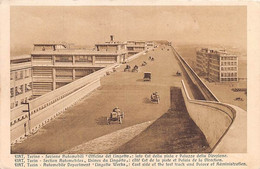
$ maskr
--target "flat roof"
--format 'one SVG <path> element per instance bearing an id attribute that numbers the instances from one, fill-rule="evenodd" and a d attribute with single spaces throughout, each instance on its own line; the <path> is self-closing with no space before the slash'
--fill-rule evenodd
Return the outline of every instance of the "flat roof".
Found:
<path id="1" fill-rule="evenodd" d="M 54 51 L 32 51 L 31 55 L 115 55 L 127 53 L 127 51 L 113 52 L 94 51 L 92 50 L 56 50 Z"/>
<path id="2" fill-rule="evenodd" d="M 128 44 L 127 47 L 145 47 L 145 45 L 138 45 L 132 44 Z"/>
<path id="3" fill-rule="evenodd" d="M 95 46 L 99 45 L 108 46 L 114 46 L 121 45 L 125 45 L 126 43 L 121 42 L 119 43 L 96 43 Z"/>
<path id="4" fill-rule="evenodd" d="M 62 43 L 34 43 L 35 46 L 42 45 L 62 45 L 66 46 L 66 44 Z"/>

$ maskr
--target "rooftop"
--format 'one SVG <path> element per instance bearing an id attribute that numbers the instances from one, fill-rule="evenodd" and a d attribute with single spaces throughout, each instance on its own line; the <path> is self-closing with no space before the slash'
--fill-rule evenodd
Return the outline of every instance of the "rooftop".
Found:
<path id="1" fill-rule="evenodd" d="M 104 43 L 96 43 L 95 46 L 100 45 L 114 46 L 119 45 L 124 45 L 127 43 L 121 42 L 106 42 Z"/>
<path id="2" fill-rule="evenodd" d="M 115 55 L 127 53 L 126 51 L 110 52 L 109 50 L 108 52 L 92 50 L 81 50 L 61 49 L 63 50 L 47 51 L 32 51 L 31 54 L 34 55 Z"/>

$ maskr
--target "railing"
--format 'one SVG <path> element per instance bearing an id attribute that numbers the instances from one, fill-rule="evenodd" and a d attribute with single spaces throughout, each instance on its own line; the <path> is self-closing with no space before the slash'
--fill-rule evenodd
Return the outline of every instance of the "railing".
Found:
<path id="1" fill-rule="evenodd" d="M 205 95 L 208 100 L 213 101 L 219 102 L 218 98 L 213 94 L 213 93 L 204 83 L 195 72 L 189 65 L 176 50 L 172 47 L 173 51 L 176 55 L 181 64 L 186 72 L 194 78 L 196 83 L 197 83 L 199 88 L 201 89 L 203 94 Z"/>
<path id="2" fill-rule="evenodd" d="M 204 134 L 212 150 L 213 151 L 220 142 L 225 135 L 229 130 L 229 129 L 236 117 L 236 113 L 235 109 L 228 105 L 214 101 L 195 100 L 191 100 L 188 93 L 183 80 L 182 81 L 182 92 L 184 99 L 186 107 L 190 116 Z"/>

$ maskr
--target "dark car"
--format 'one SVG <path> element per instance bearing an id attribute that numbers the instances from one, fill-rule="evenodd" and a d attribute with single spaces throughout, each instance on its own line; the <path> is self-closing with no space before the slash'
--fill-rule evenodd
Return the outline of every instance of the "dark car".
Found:
<path id="1" fill-rule="evenodd" d="M 151 72 L 144 72 L 144 76 L 143 80 L 146 81 L 151 81 Z"/>

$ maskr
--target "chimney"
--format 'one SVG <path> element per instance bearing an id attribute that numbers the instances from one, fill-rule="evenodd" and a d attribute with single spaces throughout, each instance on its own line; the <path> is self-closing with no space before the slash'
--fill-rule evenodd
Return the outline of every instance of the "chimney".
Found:
<path id="1" fill-rule="evenodd" d="M 114 40 L 114 36 L 112 35 L 110 35 L 110 42 L 113 42 Z"/>

